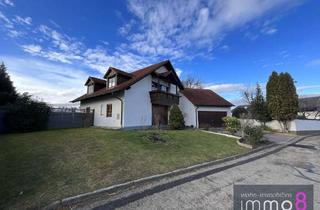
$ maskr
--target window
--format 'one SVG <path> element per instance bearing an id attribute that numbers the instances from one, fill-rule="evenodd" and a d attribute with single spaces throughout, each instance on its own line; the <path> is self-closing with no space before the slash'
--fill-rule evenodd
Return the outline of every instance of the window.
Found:
<path id="1" fill-rule="evenodd" d="M 103 104 L 101 104 L 100 109 L 100 114 L 102 117 L 103 113 Z"/>
<path id="2" fill-rule="evenodd" d="M 161 86 L 161 91 L 166 92 L 170 91 L 169 90 L 169 87 L 162 85 Z"/>
<path id="3" fill-rule="evenodd" d="M 158 82 L 153 81 L 152 84 L 152 90 L 159 90 L 165 92 L 169 92 L 169 84 L 164 83 L 162 84 L 156 83 Z"/>
<path id="4" fill-rule="evenodd" d="M 152 90 L 158 90 L 159 88 L 159 84 L 155 82 L 152 82 Z"/>
<path id="5" fill-rule="evenodd" d="M 89 94 L 94 92 L 94 86 L 93 85 L 89 85 L 87 88 L 87 93 Z"/>
<path id="6" fill-rule="evenodd" d="M 107 104 L 106 111 L 106 117 L 112 117 L 112 104 Z"/>
<path id="7" fill-rule="evenodd" d="M 111 77 L 113 78 L 109 78 L 108 81 L 108 87 L 110 88 L 115 86 L 116 84 L 116 77 Z"/>

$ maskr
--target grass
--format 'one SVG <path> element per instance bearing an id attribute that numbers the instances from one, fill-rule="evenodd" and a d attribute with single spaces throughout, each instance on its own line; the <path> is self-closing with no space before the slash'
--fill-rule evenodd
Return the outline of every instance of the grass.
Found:
<path id="1" fill-rule="evenodd" d="M 235 139 L 194 130 L 168 131 L 142 130 L 138 131 L 121 131 L 90 128 L 83 128 L 79 129 L 67 129 L 18 134 L 0 135 L 0 209 L 13 209 L 36 208 L 44 206 L 56 200 L 131 180 L 177 169 L 206 161 L 218 159 L 244 152 L 248 150 L 237 145 Z M 161 137 L 165 142 L 156 143 L 148 139 L 155 132 L 159 132 Z"/>

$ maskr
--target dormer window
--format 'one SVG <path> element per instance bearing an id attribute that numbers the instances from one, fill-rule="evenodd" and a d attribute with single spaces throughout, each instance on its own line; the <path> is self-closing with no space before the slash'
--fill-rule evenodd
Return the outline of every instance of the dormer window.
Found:
<path id="1" fill-rule="evenodd" d="M 111 77 L 113 78 L 109 78 L 108 81 L 108 88 L 111 88 L 115 86 L 116 84 L 116 77 Z"/>
<path id="2" fill-rule="evenodd" d="M 90 94 L 94 92 L 94 85 L 92 84 L 90 85 L 88 85 L 87 88 L 87 93 Z"/>

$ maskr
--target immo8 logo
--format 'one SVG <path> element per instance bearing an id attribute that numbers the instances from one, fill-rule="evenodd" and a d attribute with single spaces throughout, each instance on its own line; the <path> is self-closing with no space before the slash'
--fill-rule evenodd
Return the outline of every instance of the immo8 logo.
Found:
<path id="1" fill-rule="evenodd" d="M 298 192 L 295 197 L 295 201 L 294 205 L 290 200 L 276 201 L 278 200 L 266 200 L 262 201 L 258 200 L 247 200 L 245 201 L 241 200 L 241 210 L 295 210 L 307 210 L 307 206 L 306 193 L 304 192 Z"/>
<path id="2" fill-rule="evenodd" d="M 237 210 L 313 210 L 313 185 L 234 185 L 234 209 Z"/>

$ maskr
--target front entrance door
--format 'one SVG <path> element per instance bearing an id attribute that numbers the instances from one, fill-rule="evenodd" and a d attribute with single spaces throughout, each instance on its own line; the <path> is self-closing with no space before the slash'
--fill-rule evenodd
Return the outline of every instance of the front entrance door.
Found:
<path id="1" fill-rule="evenodd" d="M 152 125 L 157 126 L 163 126 L 168 124 L 168 106 L 154 105 L 152 105 Z"/>

